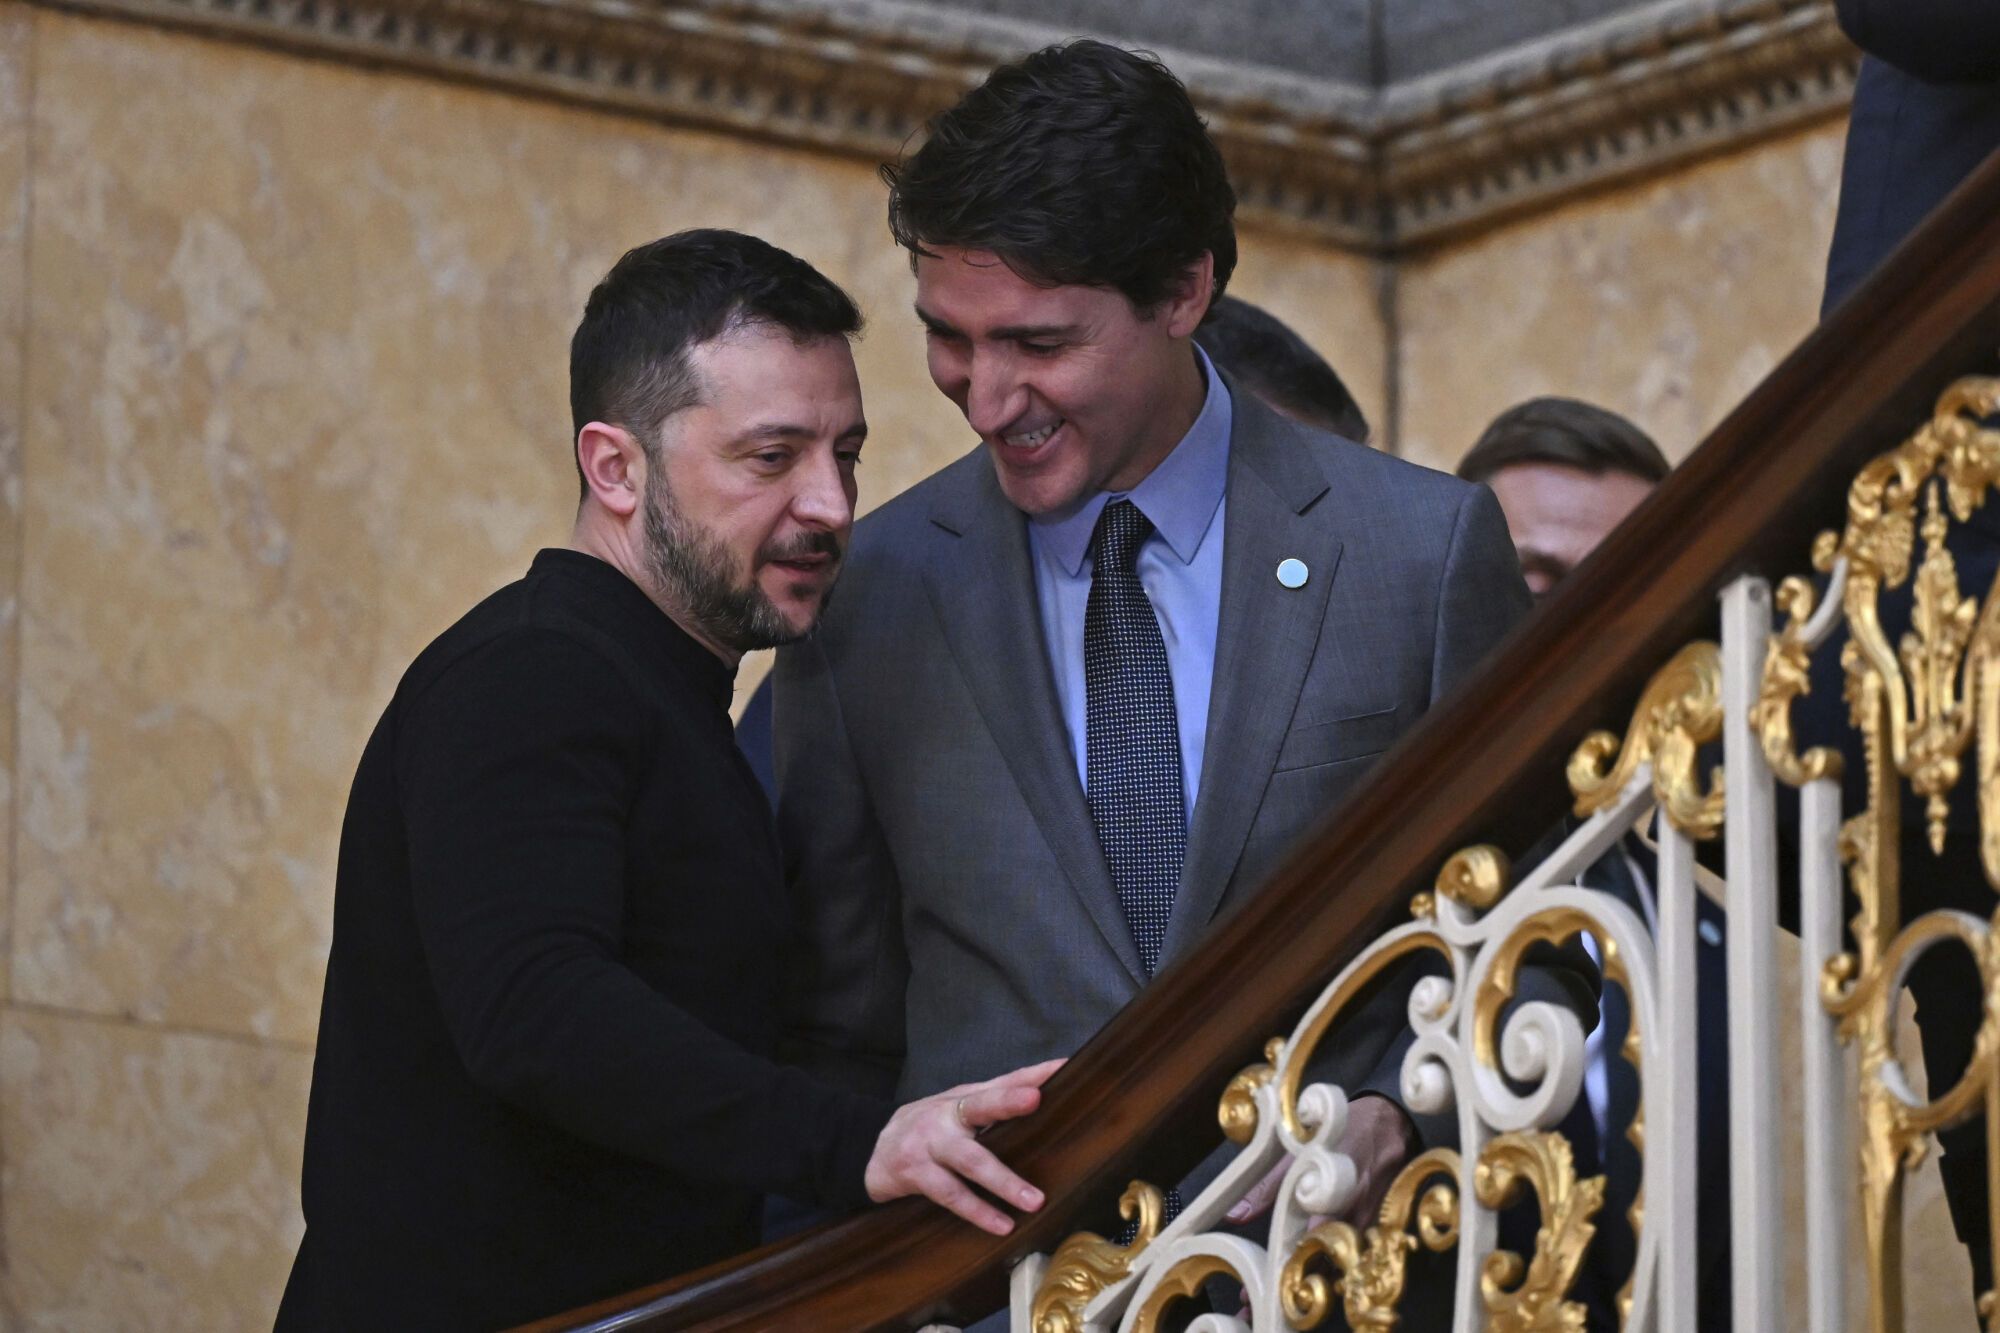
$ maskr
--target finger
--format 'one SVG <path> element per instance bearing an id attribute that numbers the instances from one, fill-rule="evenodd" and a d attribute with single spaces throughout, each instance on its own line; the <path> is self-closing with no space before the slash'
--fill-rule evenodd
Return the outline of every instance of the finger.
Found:
<path id="1" fill-rule="evenodd" d="M 1226 1220 L 1239 1223 L 1251 1220 L 1267 1212 L 1271 1207 L 1281 1186 L 1288 1165 L 1281 1161 L 1264 1174 L 1226 1214 Z"/>
<path id="2" fill-rule="evenodd" d="M 1013 1220 L 978 1196 L 952 1173 L 938 1166 L 932 1166 L 919 1173 L 914 1181 L 919 1191 L 939 1205 L 990 1234 L 1007 1235 L 1013 1228 Z"/>
<path id="3" fill-rule="evenodd" d="M 1021 1086 L 1039 1087 L 1068 1061 L 1063 1057 L 1016 1069 L 989 1079 L 966 1082 L 948 1088 L 935 1095 L 940 1098 L 949 1099 L 997 1088 Z"/>
<path id="4" fill-rule="evenodd" d="M 986 1148 L 968 1139 L 958 1139 L 941 1144 L 935 1155 L 937 1161 L 948 1169 L 978 1185 L 994 1197 L 1006 1200 L 1027 1211 L 1038 1209 L 1043 1201 L 1042 1193 L 1010 1169 Z"/>
<path id="5" fill-rule="evenodd" d="M 1039 1087 L 1067 1062 L 1067 1058 L 1057 1058 L 1034 1065 L 1021 1068 L 1010 1072 L 993 1081 L 997 1083 L 1014 1084 Z"/>
<path id="6" fill-rule="evenodd" d="M 951 1089 L 951 1093 L 967 1093 L 1013 1087 L 1039 1087 L 1068 1061 L 1065 1057 L 1015 1069 L 992 1078 Z"/>
<path id="7" fill-rule="evenodd" d="M 979 1129 L 995 1123 L 1029 1114 L 1039 1107 L 1041 1095 L 1038 1087 L 1016 1086 L 995 1088 L 991 1087 L 967 1095 L 954 1104 L 956 1114 L 967 1129 Z"/>

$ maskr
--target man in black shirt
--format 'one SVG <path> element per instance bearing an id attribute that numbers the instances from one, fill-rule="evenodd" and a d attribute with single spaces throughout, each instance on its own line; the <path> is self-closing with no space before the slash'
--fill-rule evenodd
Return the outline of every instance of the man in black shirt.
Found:
<path id="1" fill-rule="evenodd" d="M 804 262 L 749 237 L 713 230 L 673 236 L 628 253 L 593 294 L 571 348 L 572 407 L 582 494 L 570 549 L 542 551 L 524 579 L 493 594 L 429 646 L 409 669 L 362 755 L 343 827 L 330 958 L 308 1123 L 303 1186 L 307 1228 L 278 1319 L 279 1328 L 495 1328 L 549 1315 L 711 1262 L 755 1243 L 755 1199 L 765 1190 L 844 1207 L 922 1192 L 994 1232 L 1012 1222 L 965 1183 L 1030 1210 L 1041 1196 L 973 1141 L 977 1127 L 1031 1111 L 1052 1064 L 948 1091 L 901 1108 L 821 1084 L 771 1059 L 793 923 L 768 804 L 733 743 L 726 709 L 741 652 L 801 638 L 814 627 L 845 551 L 865 423 L 849 341 L 861 318 L 848 297 Z"/>

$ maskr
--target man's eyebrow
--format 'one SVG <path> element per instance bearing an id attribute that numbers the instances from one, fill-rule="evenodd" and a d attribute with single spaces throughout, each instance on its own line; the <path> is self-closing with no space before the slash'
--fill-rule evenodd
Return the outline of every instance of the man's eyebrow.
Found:
<path id="1" fill-rule="evenodd" d="M 1017 341 L 1062 339 L 1074 335 L 1080 331 L 1081 326 L 1076 324 L 1055 325 L 1018 325 L 1002 326 L 991 330 L 989 336 L 996 340 Z"/>
<path id="2" fill-rule="evenodd" d="M 987 336 L 993 340 L 1018 341 L 1059 339 L 1076 335 L 1081 329 L 1082 325 L 1072 324 L 1016 325 L 999 326 L 989 331 Z M 963 336 L 961 332 L 943 320 L 931 315 L 919 306 L 914 309 L 920 321 L 931 331 L 948 336 Z"/>
<path id="3" fill-rule="evenodd" d="M 752 426 L 734 438 L 740 444 L 799 439 L 818 438 L 819 432 L 816 428 L 798 423 L 775 421 Z M 836 438 L 847 439 L 866 436 L 868 429 L 866 420 L 857 420 L 840 431 Z"/>
<path id="4" fill-rule="evenodd" d="M 913 308 L 919 320 L 928 329 L 939 334 L 954 335 L 959 332 L 945 321 L 931 314 L 918 305 Z"/>
<path id="5" fill-rule="evenodd" d="M 745 430 L 736 437 L 739 441 L 750 441 L 813 436 L 816 432 L 803 424 L 784 422 L 770 422 L 756 425 Z"/>

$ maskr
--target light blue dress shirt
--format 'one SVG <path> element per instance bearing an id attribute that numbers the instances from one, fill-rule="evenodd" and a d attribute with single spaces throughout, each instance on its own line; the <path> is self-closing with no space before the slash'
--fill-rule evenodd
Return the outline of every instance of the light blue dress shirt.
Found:
<path id="1" fill-rule="evenodd" d="M 1226 484 L 1232 417 L 1231 396 L 1205 353 L 1195 348 L 1208 387 L 1204 404 L 1192 427 L 1165 459 L 1129 493 L 1095 493 L 1075 509 L 1031 518 L 1029 532 L 1041 621 L 1058 702 L 1072 745 L 1080 783 L 1087 785 L 1087 721 L 1083 624 L 1093 574 L 1088 549 L 1099 515 L 1110 500 L 1128 497 L 1155 526 L 1136 557 L 1136 571 L 1159 621 L 1171 673 L 1183 767 L 1184 797 L 1191 817 L 1201 777 L 1221 600 Z"/>

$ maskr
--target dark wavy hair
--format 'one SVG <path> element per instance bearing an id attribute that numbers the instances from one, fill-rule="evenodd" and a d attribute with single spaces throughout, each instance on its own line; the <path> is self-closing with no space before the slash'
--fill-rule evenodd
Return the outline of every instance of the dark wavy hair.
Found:
<path id="1" fill-rule="evenodd" d="M 1336 371 L 1290 327 L 1262 308 L 1235 297 L 1223 297 L 1215 301 L 1193 336 L 1220 368 L 1236 376 L 1244 388 L 1285 413 L 1353 441 L 1366 443 L 1370 429 L 1364 413 Z"/>
<path id="2" fill-rule="evenodd" d="M 1235 196 L 1219 153 L 1181 82 L 1156 58 L 1086 38 L 1048 47 L 995 70 L 984 83 L 929 123 L 923 146 L 881 172 L 890 189 L 890 231 L 915 260 L 940 245 L 992 251 L 1031 282 L 1113 287 L 1144 312 L 1165 300 L 1179 276 L 1205 252 L 1214 255 L 1214 296 L 1220 296 L 1236 263 Z"/>
<path id="3" fill-rule="evenodd" d="M 808 263 L 755 237 L 721 229 L 695 229 L 674 234 L 627 251 L 592 292 L 570 345 L 571 438 L 592 420 L 625 427 L 652 457 L 662 421 L 698 401 L 701 387 L 688 359 L 692 349 L 744 324 L 760 324 L 783 329 L 800 342 L 825 337 L 851 338 L 862 328 L 862 315 L 850 296 Z M 588 492 L 578 464 L 579 485 Z"/>
<path id="4" fill-rule="evenodd" d="M 1566 466 L 1595 475 L 1619 471 L 1655 484 L 1665 479 L 1672 467 L 1654 441 L 1627 418 L 1595 405 L 1564 397 L 1549 396 L 1530 399 L 1498 415 L 1456 468 L 1458 477 L 1482 483 L 1504 467 L 1536 463 Z"/>

